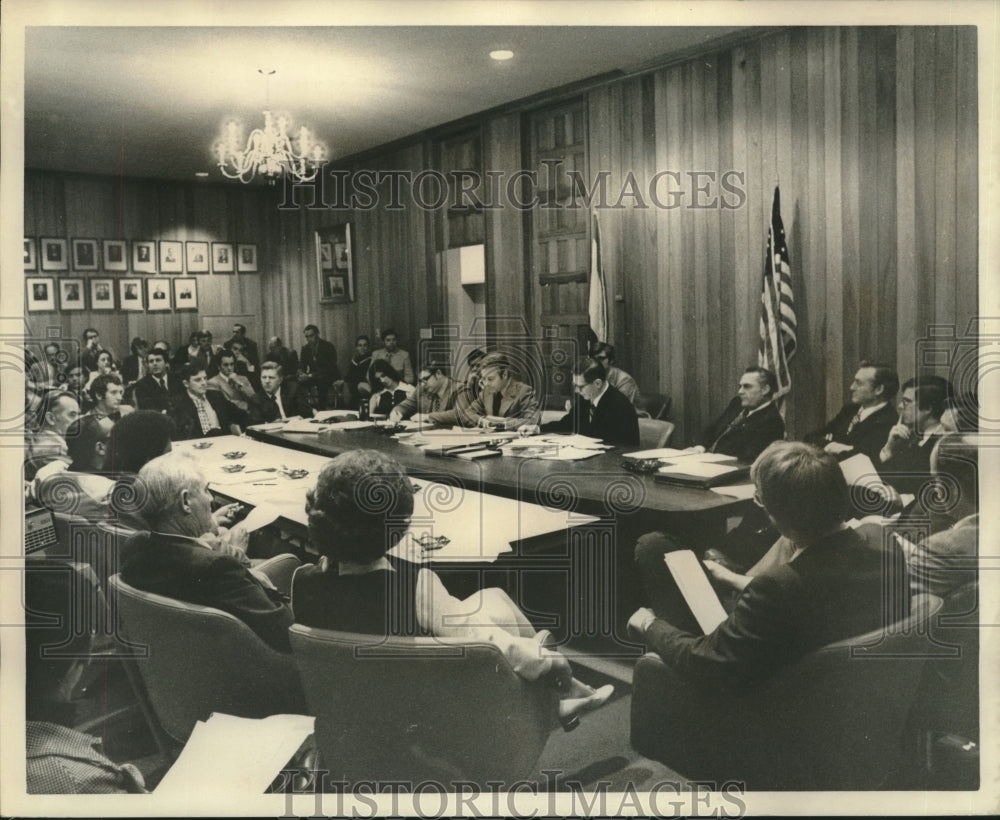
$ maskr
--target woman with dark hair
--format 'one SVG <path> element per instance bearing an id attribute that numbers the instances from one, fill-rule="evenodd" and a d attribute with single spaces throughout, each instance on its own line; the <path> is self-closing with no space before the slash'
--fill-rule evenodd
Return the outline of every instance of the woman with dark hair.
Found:
<path id="1" fill-rule="evenodd" d="M 106 350 L 102 350 L 97 355 L 95 360 L 96 364 L 96 369 L 90 373 L 85 388 L 89 392 L 91 386 L 98 377 L 105 375 L 118 374 L 118 367 L 113 358 L 112 353 Z"/>
<path id="2" fill-rule="evenodd" d="M 372 416 L 388 416 L 392 409 L 414 393 L 415 387 L 402 381 L 401 375 L 385 360 L 380 359 L 374 361 L 371 367 L 371 382 L 373 393 L 369 401 L 370 412 Z"/>
<path id="3" fill-rule="evenodd" d="M 581 713 L 606 703 L 614 687 L 592 688 L 574 678 L 567 659 L 545 646 L 549 632 L 536 633 L 523 614 L 501 589 L 486 589 L 465 603 L 452 597 L 433 570 L 387 554 L 407 532 L 414 507 L 414 487 L 397 461 L 377 451 L 361 450 L 341 454 L 324 467 L 313 490 L 308 491 L 306 507 L 311 544 L 322 557 L 316 565 L 301 568 L 294 577 L 291 599 L 296 622 L 311 627 L 377 635 L 458 637 L 496 645 L 507 657 L 513 670 L 521 677 L 554 687 L 560 693 L 559 718 L 567 730 L 576 727 Z"/>

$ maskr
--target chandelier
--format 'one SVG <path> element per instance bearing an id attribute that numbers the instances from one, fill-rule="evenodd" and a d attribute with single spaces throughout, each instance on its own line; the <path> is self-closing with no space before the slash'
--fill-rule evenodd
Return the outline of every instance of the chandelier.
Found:
<path id="1" fill-rule="evenodd" d="M 272 185 L 283 172 L 292 175 L 296 182 L 309 182 L 315 179 L 321 168 L 325 155 L 325 146 L 316 142 L 306 126 L 300 126 L 294 140 L 288 137 L 289 120 L 286 116 L 275 117 L 269 108 L 269 79 L 277 72 L 258 69 L 258 73 L 264 75 L 268 86 L 267 106 L 263 112 L 265 126 L 252 130 L 243 148 L 242 130 L 238 122 L 231 120 L 226 123 L 214 149 L 220 171 L 228 178 L 248 183 L 258 174 L 266 176 Z"/>

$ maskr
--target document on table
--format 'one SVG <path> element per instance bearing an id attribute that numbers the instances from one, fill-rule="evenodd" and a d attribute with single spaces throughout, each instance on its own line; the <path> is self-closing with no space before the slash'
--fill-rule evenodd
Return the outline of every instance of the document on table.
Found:
<path id="1" fill-rule="evenodd" d="M 754 497 L 756 491 L 755 484 L 740 484 L 709 488 L 711 491 L 724 496 L 731 497 L 741 500 L 748 500 Z"/>
<path id="2" fill-rule="evenodd" d="M 717 464 L 685 459 L 676 463 L 671 463 L 659 469 L 658 473 L 662 475 L 677 475 L 694 476 L 708 479 L 714 478 L 738 471 L 743 468 L 729 464 Z M 731 461 L 731 456 L 725 460 Z"/>
<path id="3" fill-rule="evenodd" d="M 670 448 L 659 448 L 624 454 L 624 458 L 640 460 L 653 459 L 673 462 L 683 460 L 683 464 L 727 462 L 732 461 L 733 457 L 724 454 L 703 452 L 698 453 Z"/>
<path id="4" fill-rule="evenodd" d="M 214 712 L 208 720 L 198 722 L 180 755 L 154 791 L 158 794 L 185 796 L 203 791 L 217 794 L 221 784 L 235 796 L 263 793 L 313 731 L 315 718 L 310 716 L 282 714 L 260 719 L 249 719 Z"/>
<path id="5" fill-rule="evenodd" d="M 728 617 L 712 586 L 701 563 L 690 549 L 664 553 L 664 560 L 688 606 L 706 635 L 715 630 Z"/>

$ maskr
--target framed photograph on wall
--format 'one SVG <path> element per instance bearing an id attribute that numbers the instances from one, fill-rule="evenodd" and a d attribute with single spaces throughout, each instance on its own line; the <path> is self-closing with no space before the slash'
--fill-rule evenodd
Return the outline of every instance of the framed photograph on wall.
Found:
<path id="1" fill-rule="evenodd" d="M 128 267 L 127 248 L 127 240 L 103 240 L 103 258 L 105 271 L 127 271 Z"/>
<path id="2" fill-rule="evenodd" d="M 212 242 L 212 269 L 213 273 L 232 273 L 235 271 L 233 246 L 228 243 L 222 243 Z"/>
<path id="3" fill-rule="evenodd" d="M 78 239 L 74 238 L 72 241 L 73 263 L 73 269 L 76 271 L 91 271 L 98 270 L 100 266 L 99 247 L 99 242 L 95 239 Z"/>
<path id="4" fill-rule="evenodd" d="M 180 241 L 159 240 L 159 270 L 163 273 L 183 273 L 183 243 Z"/>
<path id="5" fill-rule="evenodd" d="M 143 279 L 133 278 L 119 279 L 119 301 L 120 309 L 124 311 L 144 311 L 143 286 Z"/>
<path id="6" fill-rule="evenodd" d="M 50 277 L 30 277 L 25 279 L 26 286 L 27 308 L 28 312 L 55 311 L 55 279 Z"/>
<path id="7" fill-rule="evenodd" d="M 132 270 L 136 273 L 155 273 L 157 269 L 155 251 L 156 245 L 155 241 L 149 240 L 138 240 L 132 242 Z"/>
<path id="8" fill-rule="evenodd" d="M 315 234 L 316 256 L 316 265 L 321 303 L 346 303 L 355 301 L 355 280 L 352 249 L 353 245 L 353 235 L 351 223 L 345 223 L 329 228 L 322 229 Z"/>
<path id="9" fill-rule="evenodd" d="M 37 259 L 36 246 L 34 238 L 24 237 L 24 271 L 34 271 L 37 267 Z"/>
<path id="10" fill-rule="evenodd" d="M 174 308 L 177 311 L 198 311 L 198 280 L 190 277 L 173 279 Z"/>
<path id="11" fill-rule="evenodd" d="M 85 284 L 84 279 L 80 278 L 67 278 L 59 280 L 60 305 L 60 311 L 81 311 L 85 309 L 85 298 L 84 294 Z"/>
<path id="12" fill-rule="evenodd" d="M 190 274 L 209 272 L 209 243 L 204 241 L 189 241 L 185 243 L 187 272 Z"/>
<path id="13" fill-rule="evenodd" d="M 41 270 L 46 271 L 63 271 L 68 270 L 68 247 L 67 240 L 63 238 L 40 238 L 40 248 Z"/>
<path id="14" fill-rule="evenodd" d="M 155 312 L 168 311 L 172 310 L 171 297 L 171 279 L 156 277 L 146 279 L 147 312 Z"/>
<path id="15" fill-rule="evenodd" d="M 90 292 L 90 308 L 95 311 L 102 310 L 113 310 L 115 307 L 114 288 L 113 290 L 114 280 L 109 278 L 93 278 L 89 280 Z"/>
<path id="16" fill-rule="evenodd" d="M 257 272 L 258 268 L 257 257 L 257 244 L 239 244 L 237 251 L 237 268 L 238 272 Z"/>

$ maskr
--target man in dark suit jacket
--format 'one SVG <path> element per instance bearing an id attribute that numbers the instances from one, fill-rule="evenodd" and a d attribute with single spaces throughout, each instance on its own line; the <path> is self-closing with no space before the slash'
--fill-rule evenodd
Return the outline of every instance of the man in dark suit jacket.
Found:
<path id="1" fill-rule="evenodd" d="M 250 414 L 253 423 L 270 422 L 297 415 L 307 418 L 313 417 L 313 411 L 299 389 L 298 383 L 284 380 L 281 364 L 271 361 L 265 361 L 260 367 L 260 378 L 262 389 L 256 393 L 250 407 Z"/>
<path id="2" fill-rule="evenodd" d="M 908 611 L 908 600 L 899 601 L 899 612 L 885 613 L 883 550 L 866 544 L 845 522 L 849 500 L 847 484 L 833 456 L 805 443 L 781 441 L 770 445 L 754 464 L 751 474 L 757 488 L 757 497 L 781 534 L 794 546 L 785 557 L 749 580 L 726 619 L 708 635 L 699 635 L 699 628 L 683 629 L 663 619 L 667 607 L 656 604 L 663 579 L 645 578 L 654 607 L 639 609 L 629 621 L 629 629 L 688 680 L 718 689 L 748 687 L 772 674 L 777 669 L 826 644 L 879 628 L 886 616 L 894 618 Z M 897 553 L 894 560 L 901 566 L 902 556 Z"/>
<path id="3" fill-rule="evenodd" d="M 952 388 L 946 379 L 936 376 L 921 376 L 907 381 L 902 387 L 897 407 L 899 414 L 898 423 L 892 427 L 875 463 L 881 477 L 899 492 L 916 494 L 930 477 L 930 457 L 936 442 L 944 432 L 940 420 L 947 401 L 951 398 Z"/>
<path id="4" fill-rule="evenodd" d="M 771 371 L 760 367 L 749 367 L 742 373 L 737 394 L 723 413 L 704 433 L 701 445 L 691 448 L 697 452 L 710 452 L 728 455 L 750 464 L 772 442 L 783 438 L 785 431 L 784 422 L 773 400 L 777 387 L 776 377 Z"/>
<path id="5" fill-rule="evenodd" d="M 576 362 L 573 376 L 575 393 L 571 410 L 559 420 L 542 426 L 541 432 L 572 432 L 601 439 L 607 444 L 624 445 L 639 445 L 638 417 L 630 400 L 607 381 L 607 370 L 601 362 L 585 356 Z"/>
<path id="6" fill-rule="evenodd" d="M 135 384 L 133 394 L 138 410 L 152 410 L 163 413 L 168 412 L 173 402 L 183 394 L 183 387 L 179 377 L 168 373 L 166 358 L 161 350 L 153 349 L 146 355 L 147 374 Z"/>
<path id="7" fill-rule="evenodd" d="M 197 363 L 186 365 L 179 375 L 185 391 L 176 398 L 168 412 L 177 427 L 175 440 L 180 440 L 230 434 L 239 435 L 248 422 L 247 414 L 229 402 L 218 393 L 207 389 L 208 381 L 205 369 Z"/>
<path id="8" fill-rule="evenodd" d="M 130 346 L 131 353 L 123 360 L 120 370 L 121 375 L 126 387 L 138 381 L 140 377 L 144 375 L 145 359 L 149 349 L 149 343 L 140 337 L 134 337 Z"/>
<path id="9" fill-rule="evenodd" d="M 835 454 L 857 451 L 866 455 L 876 463 L 881 449 L 886 442 L 890 430 L 897 421 L 897 415 L 892 404 L 899 387 L 899 379 L 896 371 L 887 365 L 862 361 L 850 387 L 851 400 L 823 427 L 805 437 L 806 441 L 822 447 Z"/>
<path id="10" fill-rule="evenodd" d="M 127 542 L 122 553 L 120 572 L 125 582 L 141 590 L 226 611 L 243 621 L 264 641 L 279 651 L 289 652 L 288 628 L 294 620 L 284 597 L 262 577 L 252 574 L 243 547 L 246 532 L 238 527 L 219 539 L 219 528 L 212 516 L 212 496 L 190 453 L 172 452 L 152 460 L 140 470 L 138 480 L 149 493 L 143 513 L 151 531 L 138 533 Z"/>
<path id="11" fill-rule="evenodd" d="M 320 338 L 318 326 L 310 324 L 303 330 L 307 342 L 301 349 L 299 360 L 299 382 L 312 382 L 317 386 L 320 408 L 325 407 L 326 397 L 331 385 L 340 377 L 335 346 L 330 342 Z"/>

